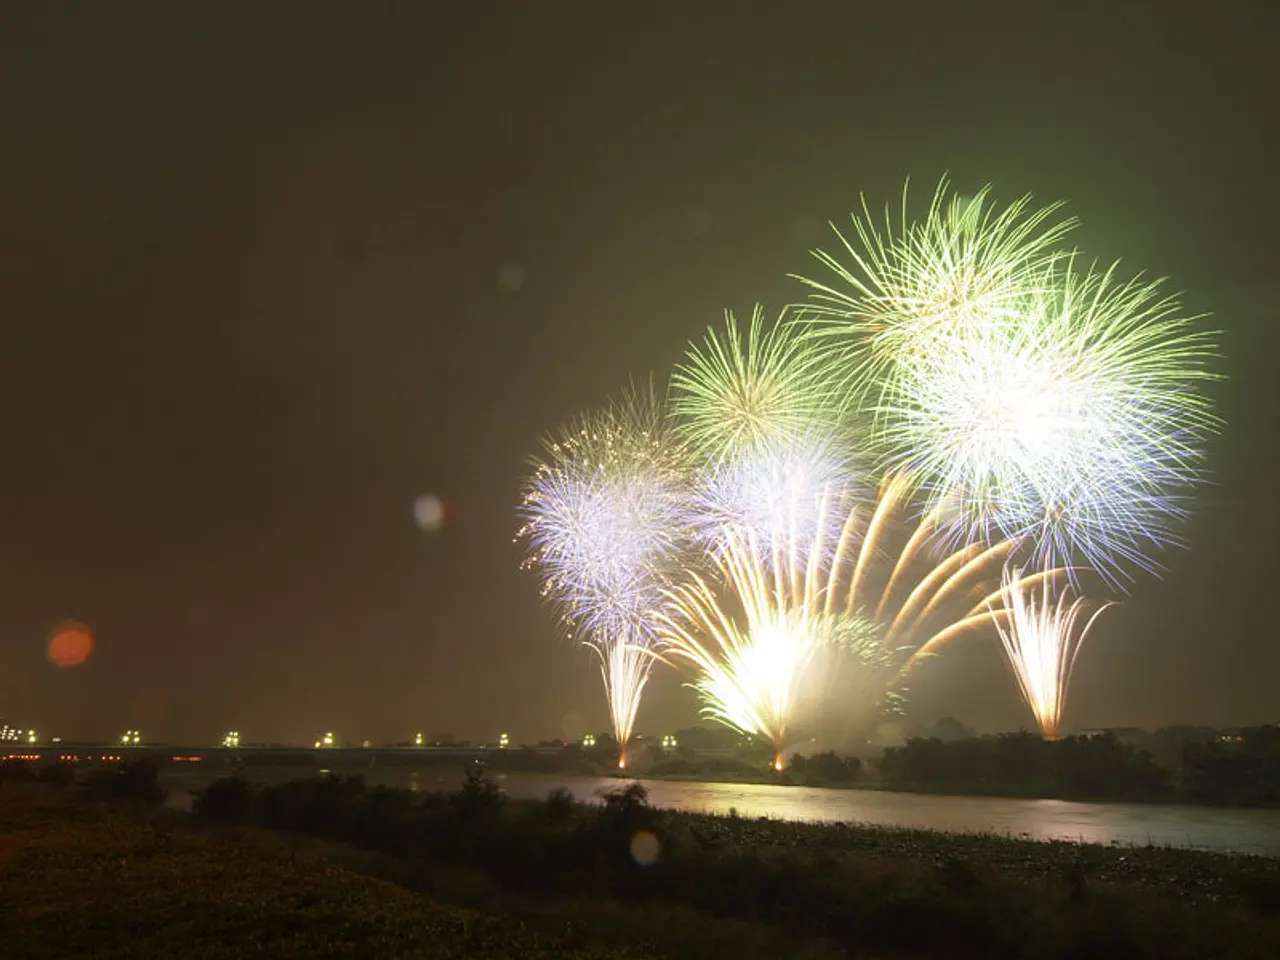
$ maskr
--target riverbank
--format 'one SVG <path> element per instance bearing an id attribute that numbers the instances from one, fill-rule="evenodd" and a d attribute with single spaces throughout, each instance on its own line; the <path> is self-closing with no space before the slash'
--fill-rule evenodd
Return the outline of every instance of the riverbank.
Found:
<path id="1" fill-rule="evenodd" d="M 287 958 L 396 957 L 405 960 L 459 960 L 463 958 L 574 958 L 578 960 L 627 960 L 644 954 L 587 944 L 579 937 L 552 936 L 532 930 L 515 919 L 456 907 L 349 869 L 332 853 L 249 832 L 200 832 L 187 819 L 135 807 L 106 806 L 73 801 L 68 793 L 40 785 L 4 784 L 0 794 L 0 938 L 6 960 L 46 960 L 51 957 L 111 956 L 114 960 L 153 960 L 160 957 L 198 957 L 202 960 L 237 960 L 248 955 Z"/>
<path id="2" fill-rule="evenodd" d="M 1157 848 L 1122 849 L 838 824 L 807 824 L 654 810 L 636 790 L 617 792 L 595 806 L 577 804 L 563 790 L 541 801 L 509 801 L 494 782 L 474 775 L 461 791 L 445 795 L 366 787 L 340 776 L 259 787 L 228 779 L 198 797 L 198 816 L 79 800 L 75 787 L 6 783 L 0 794 L 0 891 L 9 909 L 0 920 L 0 940 L 15 960 L 108 953 L 114 957 L 269 955 L 287 957 L 666 957 L 675 960 L 830 960 L 862 957 L 933 958 L 1125 956 L 1126 960 L 1273 957 L 1280 951 L 1280 861 Z M 98 795 L 154 797 L 142 775 L 98 782 Z"/>
<path id="3" fill-rule="evenodd" d="M 1127 960 L 1280 956 L 1280 861 L 1164 848 L 1116 848 L 837 824 L 810 824 L 654 810 L 635 789 L 607 795 L 602 806 L 577 805 L 563 790 L 540 802 L 507 800 L 496 783 L 474 775 L 459 793 L 446 796 L 373 788 L 342 778 L 259 787 L 226 780 L 200 797 L 197 810 L 207 821 L 251 824 L 349 843 L 366 850 L 398 882 L 460 904 L 482 903 L 526 918 L 569 918 L 594 940 L 641 944 L 661 957 L 871 956 L 1048 958 L 1123 955 Z M 740 953 L 722 939 L 734 923 L 748 926 Z"/>

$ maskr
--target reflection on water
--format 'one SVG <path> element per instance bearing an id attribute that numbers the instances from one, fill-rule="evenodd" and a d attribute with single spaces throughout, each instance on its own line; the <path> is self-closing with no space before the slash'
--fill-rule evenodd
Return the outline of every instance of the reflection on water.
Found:
<path id="1" fill-rule="evenodd" d="M 642 781 L 654 806 L 726 814 L 733 808 L 741 816 L 813 821 L 839 821 L 956 832 L 984 832 L 1043 840 L 1193 847 L 1280 856 L 1280 810 L 1234 810 L 1197 807 L 922 795 L 879 791 L 677 781 Z M 581 801 L 598 802 L 600 794 L 626 783 L 617 779 L 514 773 L 497 777 L 510 797 L 539 800 L 556 787 L 566 788 Z M 419 771 L 354 769 L 345 772 L 364 775 L 366 782 L 424 792 L 456 790 L 462 783 L 462 771 L 440 770 Z M 262 769 L 245 772 L 249 778 L 266 784 L 308 775 L 302 771 Z M 166 784 L 177 791 L 177 805 L 182 805 L 182 791 L 200 788 L 208 781 L 177 775 Z"/>

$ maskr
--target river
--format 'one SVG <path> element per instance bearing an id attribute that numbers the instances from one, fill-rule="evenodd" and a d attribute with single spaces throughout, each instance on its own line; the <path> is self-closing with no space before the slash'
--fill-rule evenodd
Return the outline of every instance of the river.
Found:
<path id="1" fill-rule="evenodd" d="M 1182 806 L 927 795 L 886 791 L 684 781 L 641 780 L 654 806 L 694 812 L 725 813 L 735 809 L 739 816 L 809 821 L 835 821 L 952 832 L 986 833 L 1040 840 L 1061 840 L 1104 844 L 1177 846 L 1280 857 L 1280 810 L 1245 810 Z M 557 786 L 567 789 L 582 802 L 599 802 L 600 793 L 618 788 L 625 780 L 546 774 L 513 774 L 497 776 L 509 796 L 520 799 L 540 799 Z M 456 790 L 463 780 L 461 771 L 437 770 L 424 771 L 355 769 L 338 771 L 362 775 L 368 785 L 380 784 L 423 792 Z M 210 776 L 183 772 L 163 776 L 174 806 L 189 806 L 191 792 L 208 784 Z M 299 778 L 300 771 L 261 769 L 245 770 L 247 778 L 264 783 Z"/>

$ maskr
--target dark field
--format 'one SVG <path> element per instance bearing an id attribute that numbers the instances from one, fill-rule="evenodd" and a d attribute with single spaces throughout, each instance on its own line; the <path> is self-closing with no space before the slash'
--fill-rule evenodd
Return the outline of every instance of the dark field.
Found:
<path id="1" fill-rule="evenodd" d="M 344 957 L 431 960 L 454 958 L 558 958 L 610 960 L 642 954 L 587 947 L 565 938 L 537 934 L 515 921 L 444 905 L 391 884 L 345 869 L 332 859 L 253 835 L 193 831 L 165 815 L 74 802 L 41 786 L 5 784 L 0 793 L 0 899 L 5 905 L 0 924 L 0 955 L 9 960 L 100 957 L 211 960 L 249 957 L 310 958 Z"/>
<path id="2" fill-rule="evenodd" d="M 511 802 L 480 774 L 456 794 L 423 796 L 337 776 L 257 788 L 236 780 L 219 781 L 199 799 L 195 819 L 144 808 L 86 803 L 38 784 L 8 784 L 0 794 L 6 836 L 0 848 L 0 893 L 9 905 L 0 942 L 16 945 L 5 957 L 98 956 L 622 957 L 719 958 L 1126 958 L 1274 958 L 1280 955 L 1280 861 L 1160 848 L 1111 848 L 978 836 L 684 814 L 650 809 L 639 792 L 617 792 L 601 806 L 583 806 L 560 793 L 542 801 Z M 112 781 L 121 793 L 146 797 L 145 776 Z M 647 835 L 652 864 L 636 838 Z"/>

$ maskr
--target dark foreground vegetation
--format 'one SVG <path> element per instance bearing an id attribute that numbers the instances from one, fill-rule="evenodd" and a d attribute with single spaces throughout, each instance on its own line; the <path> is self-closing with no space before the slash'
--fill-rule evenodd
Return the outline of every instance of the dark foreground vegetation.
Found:
<path id="1" fill-rule="evenodd" d="M 335 858 L 250 833 L 194 831 L 174 817 L 142 810 L 80 803 L 46 785 L 6 783 L 0 791 L 0 951 L 5 960 L 106 957 L 116 960 L 239 960 L 244 957 L 445 960 L 504 958 L 611 960 L 640 957 L 642 953 L 585 945 L 581 937 L 539 933 L 516 920 L 450 906 L 405 888 L 347 869 Z M 139 781 L 111 786 L 117 796 Z"/>
<path id="2" fill-rule="evenodd" d="M 66 770 L 7 767 L 0 788 L 0 893 L 8 906 L 0 930 L 5 957 L 187 957 L 505 957 L 836 958 L 1274 958 L 1280 955 L 1280 860 L 1157 848 L 1113 848 L 841 825 L 820 825 L 677 813 L 649 808 L 642 787 L 621 785 L 598 805 L 581 805 L 559 790 L 543 801 L 511 802 L 477 765 L 456 794 L 424 794 L 366 786 L 357 778 L 331 776 L 260 787 L 236 778 L 218 780 L 196 798 L 194 819 L 158 809 L 155 768 L 127 765 L 69 782 Z"/>
<path id="3" fill-rule="evenodd" d="M 22 784 L 0 786 L 0 810 L 6 823 L 0 895 L 6 896 L 5 957 L 84 956 L 112 942 L 115 956 L 240 956 L 252 941 L 270 956 L 608 956 L 607 948 L 667 957 L 736 957 L 1232 958 L 1280 956 L 1280 861 L 1153 848 L 1119 849 L 840 825 L 813 825 L 654 811 L 637 786 L 625 787 L 588 807 L 557 791 L 542 802 L 512 802 L 477 766 L 458 793 L 434 796 L 365 786 L 356 778 L 328 777 L 259 788 L 236 778 L 217 781 L 196 799 L 196 830 L 153 814 L 120 812 L 120 801 L 156 802 L 154 770 L 129 766 L 89 777 L 74 791 L 116 803 L 110 808 L 50 800 L 54 787 Z"/>

